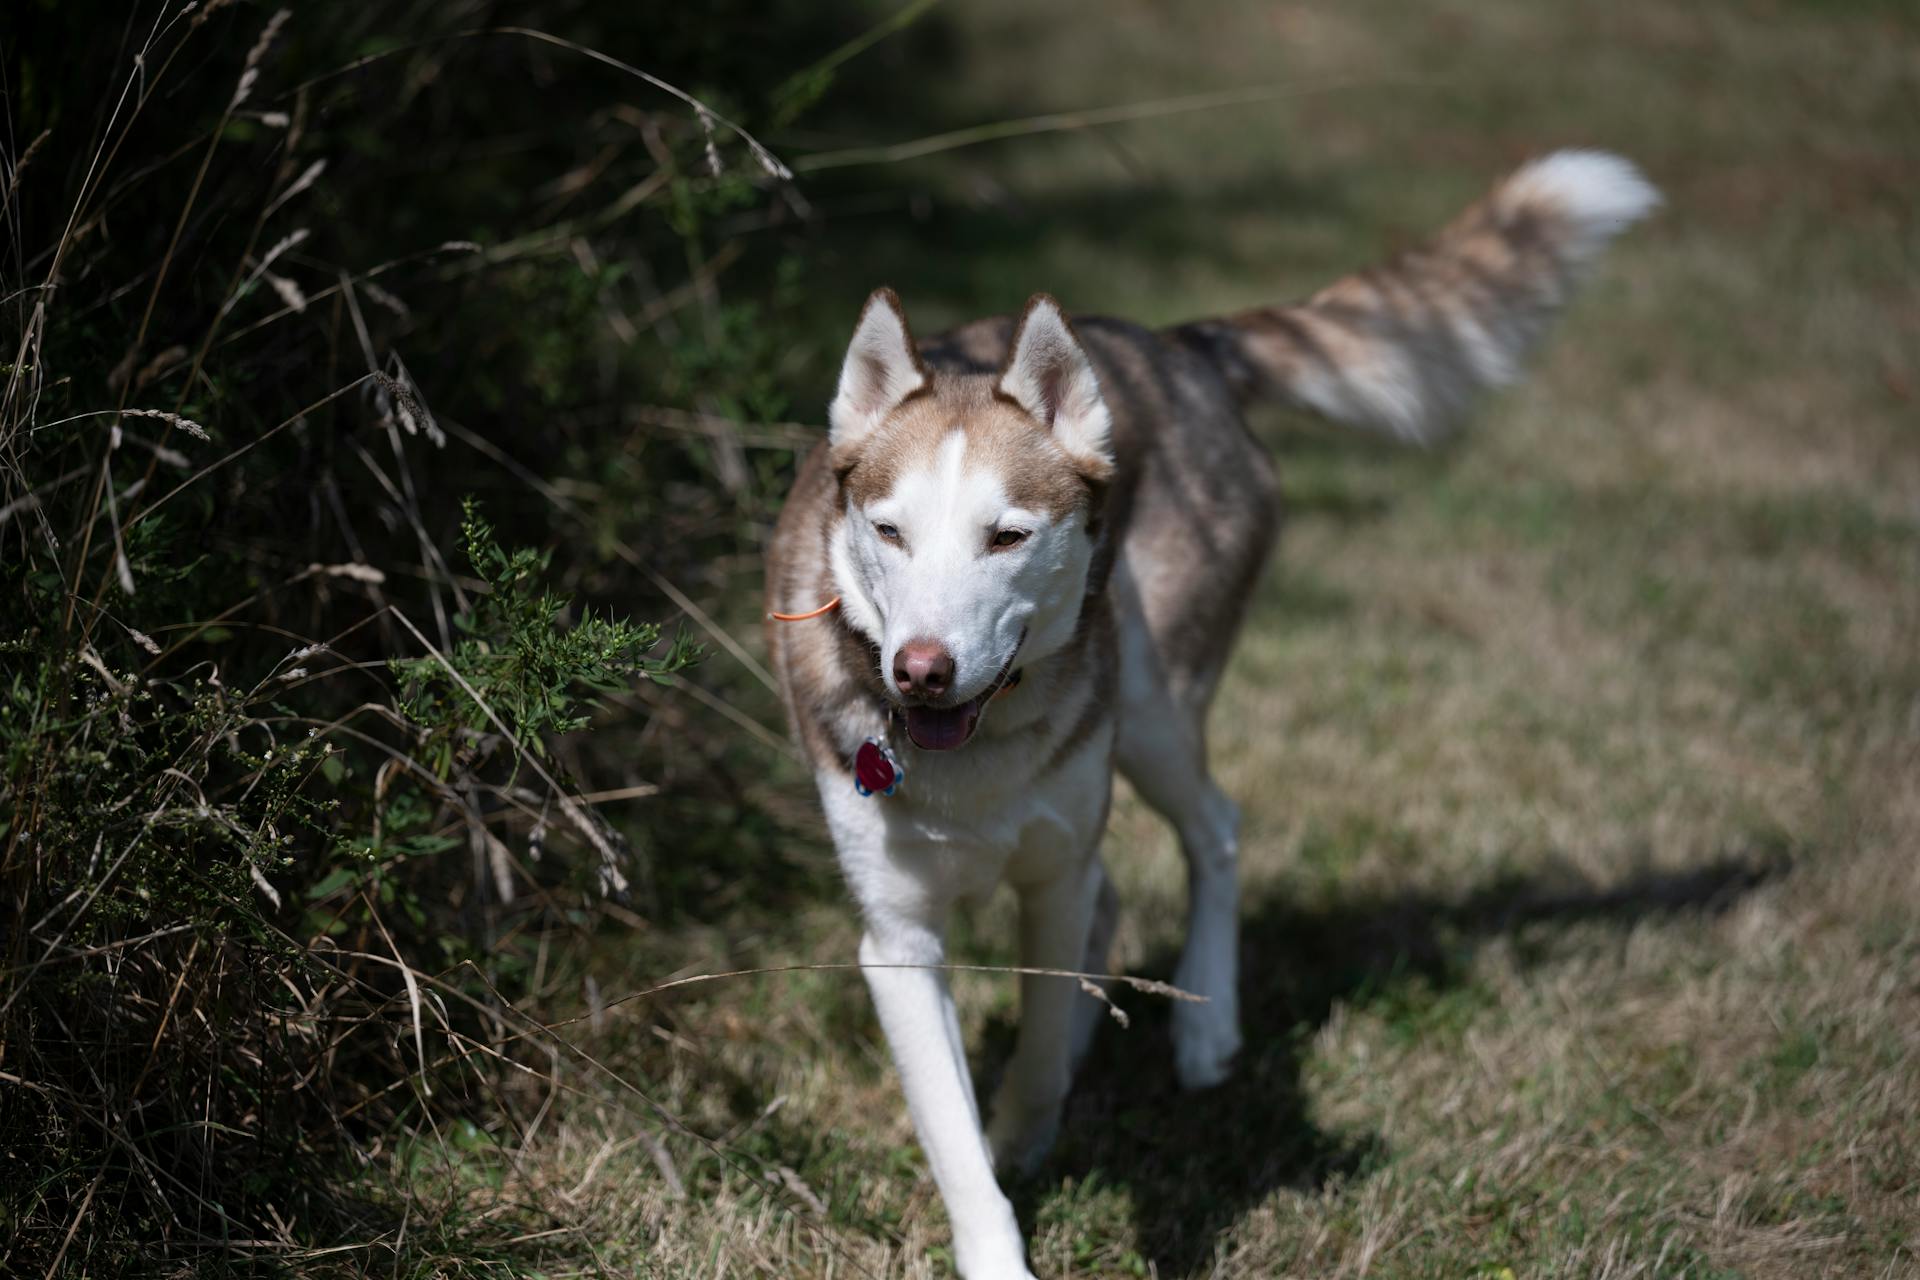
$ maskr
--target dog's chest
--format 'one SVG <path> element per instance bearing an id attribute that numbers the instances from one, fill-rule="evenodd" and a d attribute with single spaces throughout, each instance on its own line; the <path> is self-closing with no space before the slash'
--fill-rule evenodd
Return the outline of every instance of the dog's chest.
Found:
<path id="1" fill-rule="evenodd" d="M 1018 882 L 1046 880 L 1088 854 L 1104 825 L 1111 786 L 1110 745 L 1097 739 L 1037 777 L 983 751 L 970 760 L 968 751 L 941 757 L 908 752 L 902 761 L 907 774 L 895 796 L 859 796 L 851 787 L 823 781 L 822 792 L 842 864 L 859 897 L 905 895 L 948 901 L 985 899 L 1003 879 Z"/>

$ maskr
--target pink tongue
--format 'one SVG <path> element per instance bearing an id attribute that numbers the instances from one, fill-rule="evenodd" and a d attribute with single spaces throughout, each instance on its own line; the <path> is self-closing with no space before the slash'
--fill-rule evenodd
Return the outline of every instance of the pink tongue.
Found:
<path id="1" fill-rule="evenodd" d="M 926 750 L 942 751 L 955 749 L 965 743 L 972 734 L 979 716 L 979 704 L 977 699 L 952 708 L 910 707 L 906 710 L 906 725 L 909 738 L 916 746 Z"/>

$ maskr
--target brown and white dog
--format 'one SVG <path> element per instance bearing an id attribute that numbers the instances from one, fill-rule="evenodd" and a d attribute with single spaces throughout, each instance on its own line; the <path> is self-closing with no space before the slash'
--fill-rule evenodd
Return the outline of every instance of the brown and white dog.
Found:
<path id="1" fill-rule="evenodd" d="M 1338 282 L 1304 302 L 1159 330 L 1089 317 L 1072 326 L 1052 298 L 1037 294 L 1018 318 L 985 319 L 918 346 L 892 291 L 873 293 L 858 320 L 830 411 L 830 436 L 805 459 L 768 552 L 768 609 L 810 618 L 769 623 L 769 646 L 793 724 L 813 766 L 838 856 L 866 922 L 859 954 L 914 1122 L 951 1217 L 959 1271 L 970 1279 L 1029 1276 L 1020 1232 L 994 1171 L 1031 1166 L 1052 1143 L 1073 1072 L 1098 1022 L 1099 1006 L 1070 978 L 1023 976 L 1019 1037 L 984 1131 L 944 970 L 946 921 L 955 902 L 983 900 L 1004 880 L 1017 890 L 1023 967 L 1104 973 L 1118 905 L 1098 854 L 1116 765 L 1177 833 L 1190 873 L 1188 936 L 1174 982 L 1205 1001 L 1175 1003 L 1171 1035 L 1179 1078 L 1191 1088 L 1222 1081 L 1241 1043 L 1237 1009 L 1237 809 L 1208 776 L 1205 717 L 1248 597 L 1275 537 L 1280 507 L 1273 464 L 1242 423 L 1241 406 L 1262 397 L 1411 440 L 1428 440 L 1455 421 L 1478 390 L 1506 383 L 1607 242 L 1658 204 L 1658 194 L 1629 162 L 1601 152 L 1562 151 L 1519 169 L 1417 252 Z"/>

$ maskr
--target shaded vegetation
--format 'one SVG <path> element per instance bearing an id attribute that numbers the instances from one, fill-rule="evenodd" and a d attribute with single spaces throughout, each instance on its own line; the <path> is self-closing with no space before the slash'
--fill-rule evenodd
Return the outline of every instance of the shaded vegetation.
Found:
<path id="1" fill-rule="evenodd" d="M 101 1274 L 226 1263 L 315 1264 L 343 1241 L 384 1241 L 401 1256 L 475 1266 L 541 1255 L 513 1245 L 540 1209 L 488 1223 L 460 1208 L 501 1146 L 551 1099 L 553 1046 L 516 1004 L 548 990 L 550 951 L 696 906 L 657 843 L 753 850 L 737 827 L 733 736 L 679 708 L 699 639 L 676 603 L 772 509 L 793 432 L 750 443 L 788 408 L 776 356 L 801 266 L 777 235 L 743 243 L 723 222 L 747 210 L 788 219 L 800 205 L 777 161 L 734 120 L 796 117 L 808 94 L 777 90 L 797 47 L 825 41 L 818 11 L 648 14 L 577 3 L 293 7 L 140 5 L 107 21 L 89 7 L 36 0 L 10 11 L 5 39 L 5 369 L 0 415 L 1 837 L 0 1210 L 8 1272 Z M 618 727 L 594 750 L 572 740 L 617 702 Z"/>

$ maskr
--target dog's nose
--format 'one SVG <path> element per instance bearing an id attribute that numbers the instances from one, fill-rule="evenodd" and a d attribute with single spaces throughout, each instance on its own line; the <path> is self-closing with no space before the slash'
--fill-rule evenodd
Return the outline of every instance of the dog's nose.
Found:
<path id="1" fill-rule="evenodd" d="M 954 673 L 954 660 L 945 647 L 937 641 L 920 639 L 907 642 L 896 653 L 893 665 L 893 677 L 897 687 L 904 694 L 942 695 L 951 687 Z"/>

